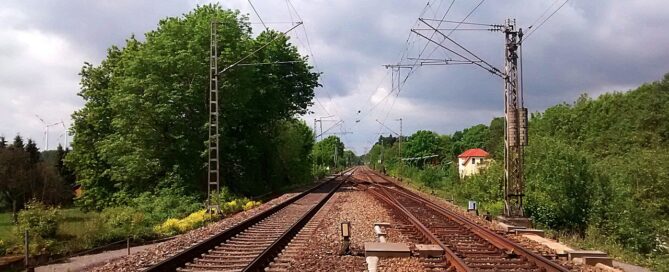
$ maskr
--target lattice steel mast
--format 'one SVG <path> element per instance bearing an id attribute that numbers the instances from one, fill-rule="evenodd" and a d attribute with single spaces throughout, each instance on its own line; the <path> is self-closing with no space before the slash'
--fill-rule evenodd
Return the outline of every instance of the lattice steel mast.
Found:
<path id="1" fill-rule="evenodd" d="M 514 20 L 508 18 L 503 28 L 506 39 L 504 78 L 505 100 L 505 178 L 504 186 L 505 204 L 505 216 L 511 218 L 519 218 L 524 217 L 523 206 L 523 190 L 524 186 L 523 165 L 523 148 L 528 144 L 527 129 L 527 109 L 523 104 L 523 94 L 519 87 L 518 66 L 518 52 L 523 34 L 521 29 L 517 31 Z"/>
<path id="2" fill-rule="evenodd" d="M 211 23 L 210 44 L 210 77 L 209 100 L 209 122 L 208 173 L 207 210 L 212 213 L 220 213 L 220 203 L 214 201 L 214 197 L 218 197 L 220 190 L 219 140 L 219 115 L 218 70 L 217 31 L 217 22 L 213 19 Z"/>

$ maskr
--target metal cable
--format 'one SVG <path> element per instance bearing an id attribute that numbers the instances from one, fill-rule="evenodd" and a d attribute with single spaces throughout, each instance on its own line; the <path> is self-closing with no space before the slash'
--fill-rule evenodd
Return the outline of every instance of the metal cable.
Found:
<path id="1" fill-rule="evenodd" d="M 532 34 L 537 30 L 545 23 L 562 8 L 569 0 L 565 0 L 558 8 L 545 19 L 535 28 L 533 29 L 520 41 L 521 43 L 528 39 L 531 34 Z"/>

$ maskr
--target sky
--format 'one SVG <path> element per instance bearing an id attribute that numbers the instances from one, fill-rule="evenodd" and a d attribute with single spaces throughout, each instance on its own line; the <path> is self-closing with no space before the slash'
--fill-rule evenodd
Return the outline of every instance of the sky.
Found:
<path id="1" fill-rule="evenodd" d="M 134 0 L 66 1 L 29 0 L 10 0 L 0 2 L 0 134 L 11 140 L 17 133 L 38 143 L 40 149 L 55 149 L 58 143 L 65 144 L 64 126 L 71 125 L 71 114 L 85 104 L 77 94 L 79 90 L 79 72 L 84 62 L 99 64 L 105 57 L 107 48 L 113 45 L 122 46 L 126 38 L 133 34 L 140 38 L 148 31 L 155 29 L 160 19 L 184 14 L 200 5 L 216 2 L 226 8 L 237 9 L 249 15 L 255 33 L 263 30 L 261 19 L 270 28 L 285 32 L 297 20 L 305 24 L 289 33 L 293 42 L 322 76 L 310 113 L 300 117 L 313 127 L 315 118 L 323 118 L 323 131 L 339 133 L 346 146 L 358 154 L 363 154 L 382 134 L 399 133 L 401 117 L 403 136 L 423 129 L 448 134 L 478 124 L 488 124 L 492 118 L 503 115 L 503 81 L 475 65 L 417 66 L 394 73 L 383 64 L 417 64 L 415 57 L 440 59 L 457 58 L 454 54 L 412 32 L 412 28 L 450 49 L 457 49 L 456 45 L 425 29 L 429 27 L 417 19 L 439 19 L 489 24 L 503 24 L 508 17 L 516 19 L 517 26 L 527 32 L 523 47 L 523 66 L 525 105 L 533 113 L 562 102 L 572 102 L 584 93 L 594 97 L 605 92 L 629 90 L 643 83 L 658 80 L 669 71 L 669 32 L 665 28 L 669 23 L 669 1 L 659 0 L 618 1 L 598 0 L 553 0 L 435 0 L 431 1 L 381 0 L 274 0 L 252 1 L 256 14 L 247 0 L 221 1 Z M 483 26 L 443 22 L 439 29 L 457 29 L 449 37 L 490 64 L 501 69 L 504 64 L 504 35 L 500 32 L 465 30 Z M 45 147 L 44 126 L 49 123 L 49 146 Z M 437 21 L 425 21 L 436 27 Z M 394 86 L 399 77 L 400 87 Z"/>

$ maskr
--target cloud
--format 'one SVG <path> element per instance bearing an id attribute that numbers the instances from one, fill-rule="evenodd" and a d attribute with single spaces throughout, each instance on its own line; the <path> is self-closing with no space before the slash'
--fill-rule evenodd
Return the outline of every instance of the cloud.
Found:
<path id="1" fill-rule="evenodd" d="M 393 130 L 399 130 L 398 118 L 403 118 L 403 133 L 408 135 L 421 128 L 448 134 L 479 123 L 488 124 L 491 118 L 502 114 L 503 81 L 472 65 L 419 67 L 402 87 L 398 97 L 391 84 L 392 76 L 382 65 L 398 63 L 402 54 L 416 57 L 427 42 L 421 38 L 407 38 L 421 11 L 425 10 L 423 17 L 440 18 L 452 2 L 447 0 L 432 1 L 427 8 L 424 1 L 379 0 L 361 1 L 291 0 L 305 26 L 290 33 L 293 43 L 305 54 L 313 53 L 311 60 L 322 74 L 323 87 L 316 90 L 318 101 L 310 108 L 314 113 L 301 117 L 310 125 L 316 117 L 335 115 L 344 121 L 343 125 L 332 130 L 354 132 L 342 136 L 346 144 L 360 154 L 376 140 L 379 132 L 390 133 L 374 120 L 384 121 Z M 109 46 L 120 45 L 133 33 L 139 37 L 156 27 L 161 18 L 187 13 L 196 6 L 217 1 L 157 1 L 17 1 L 3 1 L 0 16 L 0 87 L 0 133 L 11 138 L 17 131 L 42 143 L 42 126 L 33 114 L 38 113 L 50 121 L 68 120 L 70 113 L 84 104 L 78 96 L 78 72 L 84 61 L 96 63 L 103 59 Z M 593 96 L 612 90 L 626 90 L 642 83 L 659 79 L 669 70 L 669 52 L 665 48 L 669 41 L 669 33 L 663 29 L 669 22 L 669 2 L 660 0 L 628 1 L 571 1 L 529 37 L 523 48 L 523 63 L 526 106 L 535 112 L 564 101 L 572 101 L 585 91 Z M 537 29 L 539 15 L 556 2 L 552 0 L 524 1 L 485 1 L 466 21 L 498 24 L 512 17 L 527 33 L 530 25 Z M 503 67 L 504 37 L 500 32 L 472 31 L 455 31 L 451 37 L 497 67 Z M 285 31 L 291 25 L 272 22 L 298 21 L 296 12 L 286 6 L 287 0 L 254 1 L 255 7 L 269 27 Z M 462 20 L 479 1 L 455 1 L 445 19 Z M 248 14 L 257 32 L 263 29 L 246 0 L 219 2 L 223 7 L 237 9 Z M 446 58 L 454 55 L 429 43 L 423 56 Z M 50 138 L 58 138 L 55 128 Z M 402 76 L 409 72 L 403 68 Z"/>

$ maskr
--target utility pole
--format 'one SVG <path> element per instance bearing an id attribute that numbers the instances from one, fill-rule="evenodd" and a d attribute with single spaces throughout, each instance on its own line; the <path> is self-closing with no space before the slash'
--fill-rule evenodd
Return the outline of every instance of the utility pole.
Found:
<path id="1" fill-rule="evenodd" d="M 316 141 L 319 136 L 320 138 L 321 141 L 323 137 L 323 127 L 322 125 L 323 121 L 337 121 L 335 120 L 327 120 L 327 118 L 331 118 L 335 116 L 331 115 L 330 116 L 326 116 L 317 118 L 314 118 L 314 131 L 316 136 L 315 139 Z M 317 121 L 320 125 L 320 133 L 315 133 L 317 132 L 316 127 L 316 125 Z"/>
<path id="2" fill-rule="evenodd" d="M 337 156 L 338 158 L 338 149 L 337 145 L 335 145 L 334 160 L 335 165 L 335 169 L 337 169 L 338 165 Z"/>
<path id="3" fill-rule="evenodd" d="M 505 200 L 505 206 L 504 215 L 509 219 L 524 218 L 523 205 L 523 190 L 524 186 L 523 167 L 523 150 L 528 141 L 527 132 L 527 109 L 523 104 L 523 94 L 519 87 L 518 66 L 518 52 L 523 35 L 522 30 L 516 29 L 515 20 L 507 19 L 503 28 L 506 39 L 505 62 L 504 73 L 505 105 L 505 182 L 504 186 Z"/>
<path id="4" fill-rule="evenodd" d="M 212 20 L 210 34 L 210 77 L 209 100 L 209 146 L 208 151 L 209 155 L 208 166 L 208 182 L 207 211 L 210 213 L 220 213 L 220 201 L 214 203 L 214 197 L 218 197 L 220 190 L 220 176 L 219 153 L 219 115 L 218 74 L 217 45 L 217 24 L 216 20 Z"/>
<path id="5" fill-rule="evenodd" d="M 505 143 L 504 163 L 505 167 L 504 184 L 504 216 L 499 218 L 502 221 L 515 225 L 530 226 L 531 222 L 524 217 L 523 206 L 524 187 L 523 172 L 523 149 L 528 144 L 527 123 L 527 110 L 524 106 L 522 88 L 519 84 L 518 61 L 518 55 L 522 42 L 522 29 L 517 29 L 515 19 L 507 19 L 503 25 L 493 24 L 474 24 L 480 26 L 485 26 L 490 28 L 481 28 L 473 30 L 502 31 L 505 35 L 505 68 L 501 71 L 449 37 L 452 32 L 459 29 L 453 28 L 448 34 L 444 34 L 440 28 L 432 25 L 427 21 L 447 22 L 448 21 L 418 18 L 418 20 L 430 28 L 426 29 L 413 29 L 411 31 L 453 54 L 460 58 L 455 60 L 437 60 L 416 58 L 416 62 L 425 61 L 420 64 L 442 64 L 446 65 L 457 64 L 473 64 L 504 80 Z M 424 30 L 430 30 L 440 34 L 443 38 L 442 42 L 437 41 L 420 32 Z M 456 46 L 455 50 L 442 44 L 447 41 Z"/>
<path id="6" fill-rule="evenodd" d="M 399 143 L 398 147 L 399 151 L 399 171 L 398 176 L 399 180 L 402 180 L 403 160 L 402 162 L 402 140 L 403 120 L 404 119 L 400 118 L 396 120 L 398 120 L 400 124 Z"/>
<path id="7" fill-rule="evenodd" d="M 209 135 L 208 158 L 207 199 L 206 207 L 208 212 L 213 213 L 221 213 L 220 202 L 214 203 L 214 198 L 219 196 L 220 188 L 220 173 L 219 140 L 220 136 L 219 119 L 219 93 L 218 86 L 219 76 L 230 69 L 239 66 L 272 65 L 277 64 L 286 64 L 295 63 L 292 61 L 283 62 L 255 63 L 241 63 L 250 57 L 266 47 L 270 44 L 283 36 L 279 35 L 233 63 L 225 67 L 219 71 L 218 66 L 217 33 L 218 23 L 213 18 L 210 25 L 210 66 L 209 111 Z M 286 34 L 301 25 L 303 22 L 299 22 L 282 33 Z"/>

